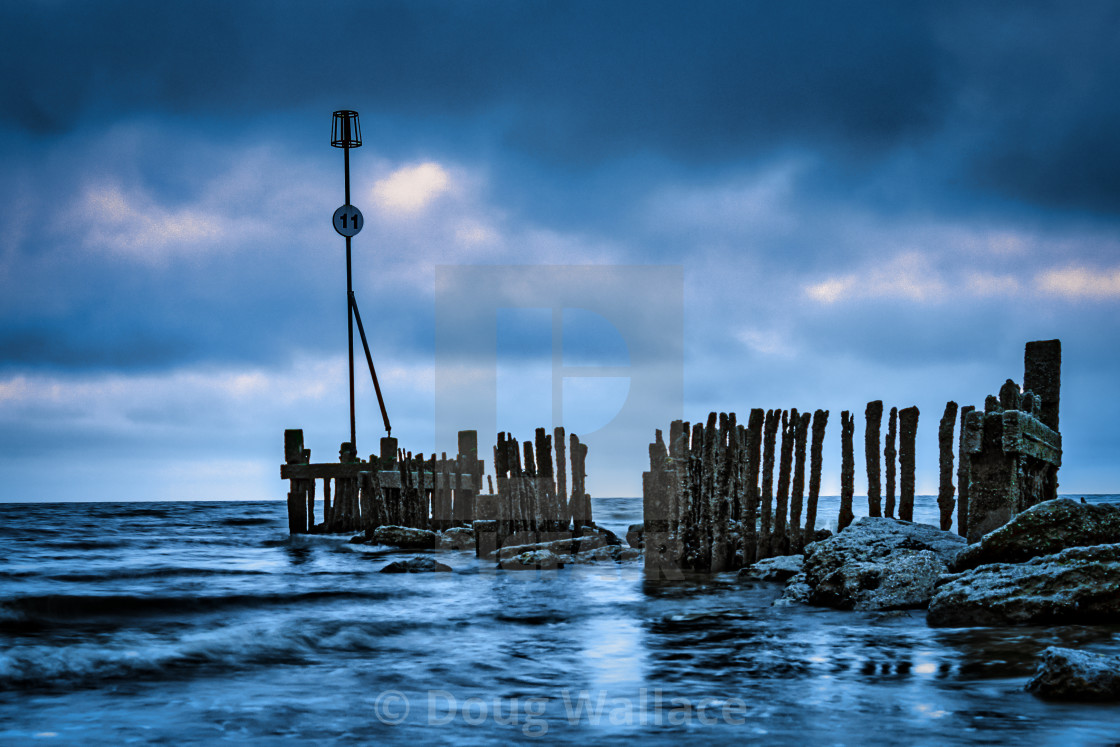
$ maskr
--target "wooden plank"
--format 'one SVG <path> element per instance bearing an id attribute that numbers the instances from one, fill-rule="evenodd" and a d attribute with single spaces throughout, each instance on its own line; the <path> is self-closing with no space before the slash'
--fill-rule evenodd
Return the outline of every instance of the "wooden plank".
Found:
<path id="1" fill-rule="evenodd" d="M 281 479 L 311 479 L 356 478 L 360 472 L 371 472 L 369 463 L 322 463 L 318 464 L 281 464 Z M 401 488 L 401 484 L 399 472 L 392 470 L 378 472 L 381 487 Z M 474 480 L 470 474 L 462 474 L 462 487 L 474 490 Z M 437 474 L 435 487 L 440 488 L 445 487 L 443 475 Z M 425 485 L 433 486 L 431 473 L 425 476 Z M 414 471 L 414 484 L 419 481 Z M 455 479 L 452 477 L 451 487 Z"/>

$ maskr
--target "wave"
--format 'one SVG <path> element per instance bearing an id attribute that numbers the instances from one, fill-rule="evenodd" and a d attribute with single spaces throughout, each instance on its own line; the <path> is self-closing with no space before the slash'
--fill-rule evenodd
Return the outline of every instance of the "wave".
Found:
<path id="1" fill-rule="evenodd" d="M 53 574 L 45 576 L 46 579 L 57 581 L 86 583 L 122 580 L 128 580 L 190 576 L 208 577 L 213 576 L 249 576 L 274 575 L 270 572 L 261 570 L 181 567 L 166 567 L 122 569 L 105 572 L 80 572 Z"/>
<path id="2" fill-rule="evenodd" d="M 111 619 L 176 614 L 204 613 L 224 610 L 293 605 L 332 600 L 346 599 L 376 601 L 402 597 L 403 591 L 392 591 L 316 590 L 318 591 L 217 595 L 76 595 L 62 594 L 32 595 L 8 599 L 0 602 L 0 627 L 12 627 L 25 628 L 29 623 Z"/>
<path id="3" fill-rule="evenodd" d="M 250 623 L 234 624 L 172 638 L 132 631 L 103 642 L 85 642 L 66 645 L 51 645 L 38 642 L 10 647 L 0 652 L 0 690 L 85 688 L 107 680 L 126 679 L 168 679 L 226 672 L 242 673 L 249 667 L 309 664 L 321 659 L 324 655 L 385 653 L 393 646 L 385 640 L 415 627 L 408 620 L 312 620 L 301 618 L 268 624 Z"/>
<path id="4" fill-rule="evenodd" d="M 41 549 L 46 550 L 91 550 L 114 549 L 134 544 L 131 540 L 48 540 L 41 543 Z"/>
<path id="5" fill-rule="evenodd" d="M 280 524 L 282 519 L 275 517 L 232 517 L 218 520 L 218 524 L 229 526 L 250 526 L 276 524 Z"/>

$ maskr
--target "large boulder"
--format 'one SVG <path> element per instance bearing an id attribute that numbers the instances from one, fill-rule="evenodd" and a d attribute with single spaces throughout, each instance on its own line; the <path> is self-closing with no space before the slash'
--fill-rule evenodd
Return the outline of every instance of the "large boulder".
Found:
<path id="1" fill-rule="evenodd" d="M 1017 515 L 1007 523 L 986 535 L 959 555 L 950 566 L 950 570 L 957 572 L 992 563 L 1020 563 L 1032 558 L 1057 553 L 1070 547 L 1120 543 L 1120 504 L 1085 504 L 1066 497 L 1040 503 Z"/>
<path id="2" fill-rule="evenodd" d="M 929 607 L 928 623 L 933 626 L 955 627 L 1019 625 L 1053 623 L 1063 624 L 1113 622 L 1120 618 L 1120 544 L 1075 547 L 1017 564 L 996 563 L 980 566 L 968 571 L 942 576 Z"/>
<path id="3" fill-rule="evenodd" d="M 437 533 L 428 530 L 391 525 L 379 526 L 371 532 L 367 530 L 366 535 L 366 541 L 372 544 L 389 546 L 408 549 L 432 549 L 436 547 L 437 539 Z"/>
<path id="4" fill-rule="evenodd" d="M 816 605 L 847 609 L 875 610 L 920 608 L 928 604 L 938 577 L 947 570 L 948 564 L 966 544 L 962 537 L 927 525 L 882 517 L 864 517 L 829 539 L 811 544 L 805 550 L 804 581 L 810 589 L 809 602 Z"/>
<path id="5" fill-rule="evenodd" d="M 1025 689 L 1045 699 L 1075 701 L 1120 701 L 1120 657 L 1051 646 L 1045 650 L 1035 676 L 1028 683 Z"/>

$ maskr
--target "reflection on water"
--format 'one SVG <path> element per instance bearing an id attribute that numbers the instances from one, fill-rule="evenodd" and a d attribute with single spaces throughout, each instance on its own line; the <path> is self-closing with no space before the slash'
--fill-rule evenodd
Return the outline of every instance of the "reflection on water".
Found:
<path id="1" fill-rule="evenodd" d="M 781 591 L 775 584 L 738 582 L 733 574 L 647 582 L 636 563 L 570 567 L 554 571 L 500 572 L 467 552 L 441 553 L 453 574 L 379 574 L 395 554 L 332 537 L 287 538 L 283 503 L 82 505 L 0 508 L 0 743 L 120 744 L 129 741 L 208 744 L 223 739 L 267 744 L 305 740 L 405 744 L 518 741 L 583 744 L 634 737 L 659 743 L 753 741 L 766 744 L 972 744 L 977 743 L 1110 744 L 1120 736 L 1120 710 L 1113 706 L 1057 705 L 1039 701 L 1022 690 L 1042 648 L 1052 644 L 1116 651 L 1120 628 L 1103 626 L 997 629 L 929 629 L 920 612 L 880 614 L 770 605 Z M 599 521 L 620 533 L 638 517 L 635 500 L 609 499 L 595 504 Z"/>

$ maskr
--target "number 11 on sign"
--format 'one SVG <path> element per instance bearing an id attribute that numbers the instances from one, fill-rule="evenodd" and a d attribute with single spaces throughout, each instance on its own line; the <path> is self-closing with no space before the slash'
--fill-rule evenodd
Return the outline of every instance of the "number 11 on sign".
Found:
<path id="1" fill-rule="evenodd" d="M 343 236 L 351 237 L 360 232 L 364 222 L 362 214 L 357 208 L 352 205 L 346 204 L 339 207 L 333 214 L 333 224 L 336 232 Z"/>

